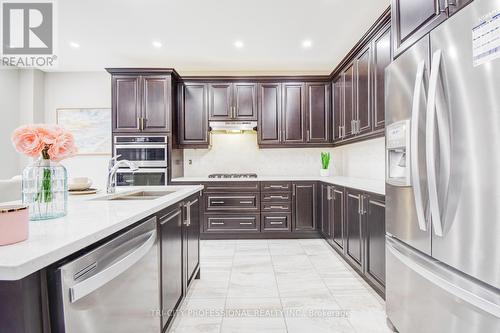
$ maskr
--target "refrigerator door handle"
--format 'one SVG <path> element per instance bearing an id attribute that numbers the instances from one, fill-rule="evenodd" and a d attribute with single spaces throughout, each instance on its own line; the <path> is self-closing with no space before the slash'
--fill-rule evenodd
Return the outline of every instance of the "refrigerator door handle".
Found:
<path id="1" fill-rule="evenodd" d="M 420 181 L 420 172 L 418 160 L 419 154 L 418 136 L 419 128 L 420 108 L 421 110 L 420 99 L 422 92 L 422 87 L 424 84 L 425 62 L 423 59 L 418 66 L 416 74 L 412 108 L 411 130 L 410 147 L 410 156 L 412 186 L 415 202 L 417 219 L 420 230 L 425 231 L 427 230 L 426 221 L 422 196 L 422 191 Z"/>
<path id="2" fill-rule="evenodd" d="M 410 257 L 400 250 L 402 246 L 389 238 L 386 238 L 386 247 L 388 252 L 413 271 L 432 283 L 465 302 L 474 306 L 500 319 L 500 305 L 495 300 L 484 298 L 477 294 L 473 293 L 462 286 L 454 284 L 447 279 L 446 276 L 436 273 L 431 263 L 426 263 L 423 259 Z"/>
<path id="3" fill-rule="evenodd" d="M 440 158 L 440 168 L 445 171 L 446 175 L 444 181 L 445 186 L 447 191 L 450 174 L 450 131 L 442 94 L 443 92 L 438 96 L 438 90 L 443 88 L 439 86 L 440 80 L 440 72 L 442 57 L 442 50 L 436 50 L 433 55 L 431 67 L 432 67 L 429 82 L 429 88 L 426 121 L 426 158 L 429 198 L 430 203 L 431 219 L 435 234 L 441 237 L 443 236 L 443 223 L 441 215 L 441 209 L 439 201 L 437 176 L 436 173 L 436 152 L 435 148 L 436 140 L 436 119 L 437 121 L 438 134 L 440 139 L 440 148 L 447 158 Z"/>

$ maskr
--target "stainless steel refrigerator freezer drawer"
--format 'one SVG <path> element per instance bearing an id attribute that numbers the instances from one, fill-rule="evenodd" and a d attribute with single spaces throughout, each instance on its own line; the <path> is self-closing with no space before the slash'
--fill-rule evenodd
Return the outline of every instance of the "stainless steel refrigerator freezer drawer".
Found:
<path id="1" fill-rule="evenodd" d="M 387 315 L 400 333 L 471 333 L 500 332 L 500 292 L 469 279 L 450 269 L 430 257 L 418 253 L 399 242 L 388 237 L 386 245 L 386 283 L 386 307 Z"/>

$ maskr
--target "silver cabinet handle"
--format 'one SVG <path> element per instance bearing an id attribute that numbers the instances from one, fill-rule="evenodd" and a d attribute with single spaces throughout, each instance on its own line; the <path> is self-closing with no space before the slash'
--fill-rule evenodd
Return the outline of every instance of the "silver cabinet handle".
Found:
<path id="1" fill-rule="evenodd" d="M 270 224 L 273 225 L 281 225 L 284 223 L 282 222 L 275 222 L 271 221 Z"/>
<path id="2" fill-rule="evenodd" d="M 295 196 L 296 194 L 296 184 L 293 184 L 292 187 L 292 195 Z"/>
<path id="3" fill-rule="evenodd" d="M 282 196 L 278 196 L 272 195 L 267 198 L 274 199 L 288 199 L 288 197 Z"/>
<path id="4" fill-rule="evenodd" d="M 141 119 L 142 119 L 141 117 L 137 117 L 137 128 L 138 130 L 142 130 L 141 125 Z"/>
<path id="5" fill-rule="evenodd" d="M 241 201 L 238 203 L 243 204 L 253 204 L 253 201 Z"/>
<path id="6" fill-rule="evenodd" d="M 211 225 L 223 225 L 226 223 L 224 222 L 210 222 Z"/>
<path id="7" fill-rule="evenodd" d="M 154 230 L 148 234 L 149 236 L 146 241 L 129 254 L 115 263 L 109 266 L 104 268 L 98 273 L 78 283 L 69 289 L 69 294 L 70 302 L 73 303 L 90 294 L 96 290 L 114 279 L 134 265 L 148 253 L 155 244 L 157 236 L 156 230 Z"/>
<path id="8" fill-rule="evenodd" d="M 269 206 L 269 209 L 288 209 L 286 207 L 282 206 Z"/>
<path id="9" fill-rule="evenodd" d="M 310 141 L 311 140 L 310 131 L 311 130 L 307 130 L 306 133 L 307 141 Z"/>
<path id="10" fill-rule="evenodd" d="M 269 188 L 276 189 L 287 189 L 288 187 L 289 186 L 274 185 L 270 185 Z"/>
<path id="11" fill-rule="evenodd" d="M 418 134 L 419 130 L 420 108 L 421 110 L 420 101 L 420 97 L 422 93 L 422 87 L 424 83 L 425 62 L 423 59 L 418 66 L 415 81 L 415 85 L 413 94 L 412 113 L 410 137 L 410 158 L 412 185 L 416 209 L 417 220 L 420 230 L 425 231 L 427 229 L 426 225 L 424 207 L 422 196 L 422 191 L 420 182 L 419 155 Z"/>
<path id="12" fill-rule="evenodd" d="M 211 201 L 211 204 L 223 204 L 226 202 L 224 201 Z"/>
<path id="13" fill-rule="evenodd" d="M 361 195 L 359 195 L 358 198 L 358 214 L 361 215 L 362 215 L 362 206 L 361 208 L 362 202 Z"/>
<path id="14" fill-rule="evenodd" d="M 253 225 L 253 223 L 251 222 L 241 222 L 238 224 L 243 225 Z"/>

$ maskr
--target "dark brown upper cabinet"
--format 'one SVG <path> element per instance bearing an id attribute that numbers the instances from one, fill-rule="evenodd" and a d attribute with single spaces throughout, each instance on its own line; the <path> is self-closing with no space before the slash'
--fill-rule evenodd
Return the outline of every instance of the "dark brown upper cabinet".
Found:
<path id="1" fill-rule="evenodd" d="M 390 64 L 392 59 L 391 50 L 391 31 L 388 25 L 384 30 L 375 37 L 373 43 L 373 87 L 372 91 L 373 95 L 373 131 L 383 130 L 385 126 L 385 68 Z"/>
<path id="2" fill-rule="evenodd" d="M 306 83 L 306 94 L 307 106 L 306 110 L 307 126 L 306 141 L 313 143 L 326 143 L 330 142 L 331 122 L 331 109 L 330 105 L 331 103 L 330 96 L 331 96 L 329 84 L 321 83 Z"/>
<path id="3" fill-rule="evenodd" d="M 355 115 L 353 121 L 353 133 L 356 135 L 362 135 L 372 131 L 371 95 L 371 47 L 367 47 L 357 58 L 355 62 L 356 66 L 355 80 L 356 84 L 356 89 L 355 93 L 356 99 Z"/>
<path id="4" fill-rule="evenodd" d="M 293 221 L 292 226 L 292 231 L 316 231 L 317 202 L 317 197 L 316 182 L 294 182 L 292 185 L 292 217 Z"/>
<path id="5" fill-rule="evenodd" d="M 282 106 L 283 130 L 282 139 L 284 143 L 289 143 L 298 144 L 306 142 L 305 110 L 305 83 L 282 83 L 282 93 L 283 99 Z"/>
<path id="6" fill-rule="evenodd" d="M 235 118 L 239 120 L 257 120 L 257 84 L 253 83 L 233 83 L 233 96 L 234 110 Z"/>
<path id="7" fill-rule="evenodd" d="M 356 119 L 356 76 L 355 63 L 352 63 L 347 67 L 343 73 L 343 88 L 342 92 L 343 108 L 343 112 L 344 126 L 342 139 L 347 139 L 354 135 L 355 133 L 354 129 L 355 127 L 354 123 Z"/>
<path id="8" fill-rule="evenodd" d="M 112 131 L 117 133 L 124 132 L 131 132 L 138 133 L 142 132 L 165 133 L 170 132 L 171 128 L 174 86 L 174 84 L 178 78 L 177 73 L 171 69 L 141 69 L 119 68 L 111 68 L 106 70 L 112 75 Z"/>
<path id="9" fill-rule="evenodd" d="M 344 125 L 345 124 L 344 117 L 344 102 L 343 98 L 344 88 L 344 76 L 342 73 L 335 77 L 332 83 L 332 106 L 333 124 L 334 142 L 343 139 Z"/>
<path id="10" fill-rule="evenodd" d="M 179 145 L 186 146 L 207 147 L 209 145 L 208 124 L 208 89 L 207 84 L 195 82 L 186 82 L 178 85 L 178 136 Z"/>
<path id="11" fill-rule="evenodd" d="M 397 56 L 417 41 L 424 35 L 448 18 L 448 5 L 449 1 L 443 0 L 392 0 L 391 4 L 392 16 L 393 42 L 395 55 Z"/>
<path id="12" fill-rule="evenodd" d="M 140 101 L 140 84 L 141 80 L 140 76 L 113 76 L 112 79 L 112 130 L 119 132 L 133 132 L 140 131 L 140 125 L 142 114 L 142 109 Z"/>
<path id="13" fill-rule="evenodd" d="M 254 83 L 209 83 L 209 120 L 214 121 L 243 120 L 257 120 L 257 85 Z"/>
<path id="14" fill-rule="evenodd" d="M 281 137 L 282 133 L 281 128 L 281 83 L 263 83 L 258 85 L 258 141 L 259 145 L 277 145 L 281 143 Z"/>
<path id="15" fill-rule="evenodd" d="M 170 77 L 162 76 L 143 76 L 142 79 L 143 96 L 142 101 L 142 112 L 143 116 L 142 131 L 159 132 L 170 131 L 170 118 L 171 96 L 171 92 L 172 90 Z"/>

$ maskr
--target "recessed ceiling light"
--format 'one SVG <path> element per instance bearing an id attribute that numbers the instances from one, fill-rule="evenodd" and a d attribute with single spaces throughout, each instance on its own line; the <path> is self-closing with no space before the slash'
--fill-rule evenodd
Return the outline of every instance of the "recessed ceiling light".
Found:
<path id="1" fill-rule="evenodd" d="M 234 46 L 237 48 L 239 48 L 239 49 L 244 47 L 244 43 L 242 41 L 238 40 L 234 42 Z"/>
<path id="2" fill-rule="evenodd" d="M 158 41 L 153 41 L 152 44 L 155 48 L 160 48 L 162 47 L 162 43 Z"/>
<path id="3" fill-rule="evenodd" d="M 70 42 L 69 45 L 73 48 L 80 48 L 80 44 L 79 44 L 75 42 Z"/>
<path id="4" fill-rule="evenodd" d="M 302 43 L 302 47 L 305 48 L 310 48 L 312 45 L 312 41 L 310 40 L 304 40 Z"/>

